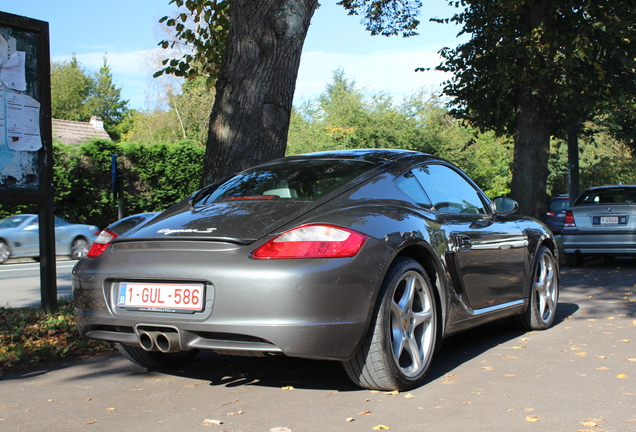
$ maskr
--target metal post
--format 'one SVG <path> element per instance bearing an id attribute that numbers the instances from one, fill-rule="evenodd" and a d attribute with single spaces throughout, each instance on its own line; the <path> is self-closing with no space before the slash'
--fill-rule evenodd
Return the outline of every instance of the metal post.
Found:
<path id="1" fill-rule="evenodd" d="M 578 131 L 573 127 L 568 134 L 568 163 L 569 185 L 569 205 L 572 206 L 580 193 L 579 159 L 578 142 Z"/>

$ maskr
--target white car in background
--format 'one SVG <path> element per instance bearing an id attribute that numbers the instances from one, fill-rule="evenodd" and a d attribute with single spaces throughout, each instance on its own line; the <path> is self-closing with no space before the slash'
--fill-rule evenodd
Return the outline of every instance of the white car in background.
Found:
<path id="1" fill-rule="evenodd" d="M 39 248 L 39 231 L 38 214 L 19 214 L 0 220 L 0 265 L 10 258 L 28 257 L 37 259 L 40 255 Z M 74 259 L 84 258 L 93 242 L 100 232 L 98 227 L 90 225 L 72 224 L 55 216 L 55 255 L 66 255 Z"/>

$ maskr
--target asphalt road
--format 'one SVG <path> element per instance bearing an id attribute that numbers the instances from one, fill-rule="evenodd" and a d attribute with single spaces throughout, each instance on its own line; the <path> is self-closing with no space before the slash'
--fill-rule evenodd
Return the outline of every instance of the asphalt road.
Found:
<path id="1" fill-rule="evenodd" d="M 7 307 L 18 308 L 30 306 L 40 306 L 41 302 L 40 263 L 29 259 L 23 259 L 19 260 L 11 260 L 4 264 L 0 265 L 0 306 Z M 57 293 L 58 299 L 64 298 L 68 298 L 72 295 L 71 280 L 71 271 L 77 261 L 68 259 L 57 259 L 56 264 L 57 286 Z"/>
<path id="2" fill-rule="evenodd" d="M 0 381 L 0 430 L 5 431 L 250 431 L 366 431 L 379 430 L 452 432 L 463 431 L 636 432 L 636 259 L 593 261 L 582 268 L 562 268 L 562 289 L 556 326 L 546 331 L 523 333 L 503 321 L 447 339 L 435 360 L 425 385 L 410 392 L 395 394 L 363 390 L 351 385 L 339 364 L 283 358 L 251 358 L 204 355 L 187 368 L 166 373 L 147 370 L 131 364 L 116 354 L 3 377 Z"/>

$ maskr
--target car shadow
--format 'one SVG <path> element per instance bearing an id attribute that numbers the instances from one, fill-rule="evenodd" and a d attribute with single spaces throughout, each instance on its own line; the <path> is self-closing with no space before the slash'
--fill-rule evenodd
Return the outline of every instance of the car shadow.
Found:
<path id="1" fill-rule="evenodd" d="M 201 352 L 194 362 L 183 368 L 157 371 L 165 374 L 209 382 L 209 386 L 219 386 L 234 387 L 241 386 L 288 387 L 317 390 L 327 390 L 344 392 L 362 390 L 349 380 L 341 364 L 336 362 L 301 359 L 282 356 L 258 357 L 246 357 L 223 355 L 207 352 Z M 460 333 L 444 340 L 440 350 L 436 354 L 424 384 L 446 376 L 457 367 L 478 357 L 483 353 L 517 338 L 526 333 L 508 320 L 502 320 Z M 559 303 L 555 325 L 565 320 L 578 311 L 577 304 Z"/>

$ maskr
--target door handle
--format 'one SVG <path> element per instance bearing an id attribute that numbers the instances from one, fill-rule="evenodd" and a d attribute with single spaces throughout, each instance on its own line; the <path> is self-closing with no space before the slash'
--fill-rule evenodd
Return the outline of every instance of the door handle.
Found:
<path id="1" fill-rule="evenodd" d="M 470 237 L 466 235 L 457 235 L 456 238 L 457 247 L 461 250 L 470 250 L 472 246 L 472 242 Z"/>

